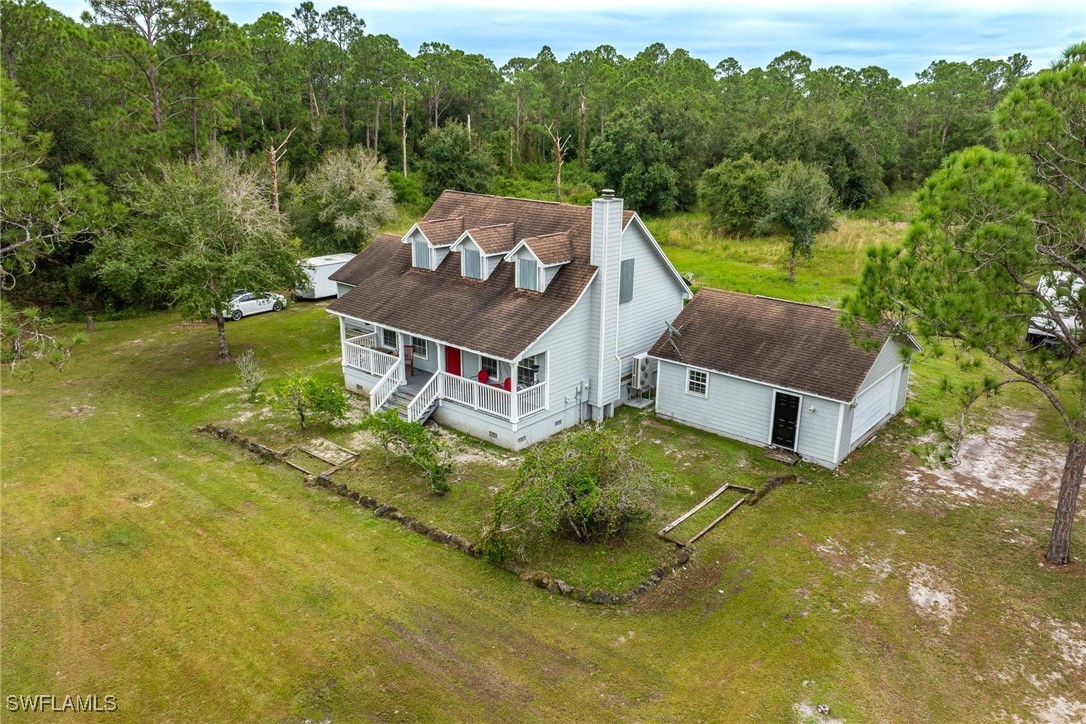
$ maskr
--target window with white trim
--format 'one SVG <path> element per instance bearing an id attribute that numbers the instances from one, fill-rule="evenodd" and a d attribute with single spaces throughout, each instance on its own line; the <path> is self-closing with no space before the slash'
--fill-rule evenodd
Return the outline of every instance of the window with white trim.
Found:
<path id="1" fill-rule="evenodd" d="M 534 386 L 537 382 L 537 377 L 540 367 L 538 357 L 532 357 L 521 360 L 518 364 L 517 369 L 517 383 L 518 389 Z"/>
<path id="2" fill-rule="evenodd" d="M 413 348 L 413 356 L 418 359 L 427 359 L 427 345 L 426 340 L 418 337 L 412 336 L 411 338 L 411 344 Z"/>
<path id="3" fill-rule="evenodd" d="M 498 381 L 498 360 L 483 356 L 481 358 L 481 369 L 487 372 L 488 378 L 491 381 Z"/>
<path id="4" fill-rule="evenodd" d="M 386 329 L 382 330 L 382 345 L 387 348 L 396 349 L 398 343 L 397 340 L 397 334 L 394 330 Z"/>
<path id="5" fill-rule="evenodd" d="M 468 278 L 481 280 L 483 278 L 481 253 L 477 250 L 464 248 L 462 252 L 464 265 L 464 276 Z"/>
<path id="6" fill-rule="evenodd" d="M 412 242 L 413 250 L 413 266 L 420 268 L 430 269 L 430 247 L 428 242 L 424 239 L 417 238 Z"/>
<path id="7" fill-rule="evenodd" d="M 535 259 L 519 258 L 516 263 L 517 265 L 517 287 L 525 290 L 538 291 L 539 285 L 538 265 Z"/>
<path id="8" fill-rule="evenodd" d="M 708 381 L 708 373 L 704 371 L 690 368 L 688 368 L 687 383 L 687 392 L 699 396 L 707 397 Z"/>

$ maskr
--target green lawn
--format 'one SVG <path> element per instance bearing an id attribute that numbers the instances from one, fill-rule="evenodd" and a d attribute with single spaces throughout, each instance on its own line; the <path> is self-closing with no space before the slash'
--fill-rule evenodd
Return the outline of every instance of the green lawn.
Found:
<path id="1" fill-rule="evenodd" d="M 118 721 L 515 719 L 795 721 L 820 702 L 848 721 L 988 721 L 1001 717 L 1084 717 L 1086 697 L 1086 576 L 1080 563 L 1055 572 L 1040 565 L 1052 511 L 1050 502 L 1019 496 L 962 504 L 944 497 L 915 501 L 902 469 L 914 437 L 908 421 L 899 420 L 835 472 L 798 465 L 799 483 L 783 485 L 754 506 L 743 506 L 700 542 L 693 561 L 633 606 L 597 607 L 553 596 L 301 481 L 298 472 L 266 463 L 192 427 L 218 421 L 280 447 L 300 438 L 289 419 L 241 397 L 230 366 L 215 362 L 214 328 L 160 314 L 99 325 L 62 375 L 45 369 L 29 384 L 2 375 L 1 694 L 114 694 Z M 610 424 L 642 435 L 637 454 L 672 477 L 653 526 L 727 481 L 756 487 L 783 468 L 753 448 L 624 409 Z M 713 285 L 746 278 L 763 293 L 806 299 L 833 298 L 856 278 L 862 242 L 840 239 L 841 250 L 801 266 L 795 288 L 782 281 L 770 242 L 749 242 L 761 250 L 743 262 L 681 238 L 701 222 L 695 217 L 652 222 L 680 268 Z M 408 513 L 441 522 L 471 538 L 495 488 L 512 475 L 507 453 L 463 442 L 453 493 L 436 499 L 414 473 L 369 451 L 349 482 L 371 488 Z M 275 378 L 297 371 L 338 375 L 338 326 L 320 305 L 309 304 L 232 323 L 227 329 L 235 353 L 251 346 Z M 618 587 L 629 570 L 649 563 L 638 544 L 657 545 L 643 530 L 616 555 L 561 545 L 539 553 L 553 571 Z M 954 410 L 938 379 L 957 372 L 952 358 L 917 360 L 912 390 L 918 404 L 949 414 Z M 1017 390 L 999 402 L 1040 413 L 1029 434 L 1051 436 L 1056 424 L 1035 397 Z M 856 236 L 901 233 L 899 228 L 856 218 Z M 311 432 L 347 444 L 360 442 L 351 429 L 318 427 Z M 1086 526 L 1081 519 L 1073 541 L 1078 557 L 1086 550 Z M 919 605 L 946 593 L 955 610 Z M 43 720 L 6 712 L 5 720 Z"/>

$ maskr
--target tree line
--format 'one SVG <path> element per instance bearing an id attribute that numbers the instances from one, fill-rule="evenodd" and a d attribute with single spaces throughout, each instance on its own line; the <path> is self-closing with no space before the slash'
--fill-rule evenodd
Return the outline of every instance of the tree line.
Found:
<path id="1" fill-rule="evenodd" d="M 313 201 L 362 148 L 384 162 L 398 202 L 419 202 L 447 187 L 584 201 L 604 185 L 615 187 L 631 206 L 648 215 L 690 209 L 698 203 L 699 180 L 710 169 L 748 157 L 757 163 L 802 163 L 824 172 L 838 203 L 858 208 L 890 189 L 915 186 L 951 152 L 977 144 L 994 145 L 991 110 L 1031 65 L 1021 53 L 1003 60 L 935 61 L 907 85 L 877 66 L 816 68 L 798 51 L 786 51 L 762 68 L 745 69 L 732 57 L 714 65 L 656 43 L 628 59 L 607 44 L 558 59 L 548 47 L 498 67 L 491 59 L 437 43 L 424 43 L 413 55 L 389 35 L 371 34 L 362 18 L 340 5 L 321 13 L 307 0 L 288 16 L 270 12 L 240 26 L 203 0 L 96 0 L 78 22 L 35 0 L 0 0 L 0 61 L 5 81 L 4 149 L 17 149 L 35 175 L 10 185 L 23 203 L 5 203 L 3 235 L 5 287 L 34 267 L 36 280 L 19 284 L 13 296 L 55 307 L 122 306 L 132 303 L 101 283 L 101 275 L 85 264 L 91 245 L 65 244 L 65 240 L 96 240 L 99 230 L 125 221 L 134 177 L 159 174 L 164 163 L 196 162 L 223 151 L 274 188 L 272 203 L 278 210 L 281 187 L 289 221 L 308 251 L 356 250 L 365 238 L 350 231 L 351 220 L 314 207 Z M 333 169 L 318 168 L 333 151 L 340 154 Z M 361 202 L 344 199 L 343 210 Z M 373 222 L 353 223 L 371 231 Z"/>

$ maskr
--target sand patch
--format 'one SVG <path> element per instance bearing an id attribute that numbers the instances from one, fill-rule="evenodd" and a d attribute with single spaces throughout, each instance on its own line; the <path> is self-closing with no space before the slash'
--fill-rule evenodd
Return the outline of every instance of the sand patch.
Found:
<path id="1" fill-rule="evenodd" d="M 1055 696 L 1045 700 L 1033 700 L 1030 704 L 1033 711 L 1033 721 L 1045 724 L 1065 724 L 1071 722 L 1081 722 L 1086 721 L 1086 703 L 1069 700 L 1061 696 Z M 1015 716 L 1016 721 L 1020 720 Z"/>
<path id="2" fill-rule="evenodd" d="M 1074 622 L 1064 623 L 1054 619 L 1049 619 L 1048 623 L 1050 629 L 1049 634 L 1056 645 L 1059 656 L 1068 664 L 1077 668 L 1086 668 L 1086 641 L 1082 625 Z"/>
<path id="3" fill-rule="evenodd" d="M 983 433 L 970 435 L 963 440 L 958 456 L 958 465 L 926 468 L 914 459 L 905 465 L 905 479 L 913 494 L 921 496 L 935 494 L 963 506 L 992 497 L 1028 497 L 1055 502 L 1065 451 L 1059 443 L 1039 440 L 1027 434 L 1036 417 L 1036 412 L 1009 409 Z"/>
<path id="4" fill-rule="evenodd" d="M 793 705 L 793 710 L 798 720 L 805 723 L 812 722 L 816 722 L 820 724 L 843 724 L 843 720 L 831 717 L 829 714 L 829 707 L 825 705 L 816 705 L 809 702 L 800 702 Z"/>
<path id="5" fill-rule="evenodd" d="M 941 579 L 937 569 L 924 564 L 919 564 L 911 569 L 909 576 L 909 596 L 919 614 L 923 617 L 939 621 L 944 632 L 949 632 L 950 626 L 962 606 L 955 591 Z"/>

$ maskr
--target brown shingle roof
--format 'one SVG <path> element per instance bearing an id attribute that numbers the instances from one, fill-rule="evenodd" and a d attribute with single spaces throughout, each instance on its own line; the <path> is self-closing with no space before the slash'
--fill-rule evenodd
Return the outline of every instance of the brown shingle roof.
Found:
<path id="1" fill-rule="evenodd" d="M 866 351 L 854 345 L 847 332 L 838 327 L 838 310 L 792 302 L 705 288 L 699 291 L 674 322 L 681 332 L 669 342 L 665 331 L 650 350 L 652 356 L 848 402 L 853 401 L 880 350 Z M 882 348 L 892 328 L 887 325 L 877 330 L 865 330 Z"/>
<path id="2" fill-rule="evenodd" d="M 559 232 L 551 234 L 527 238 L 523 240 L 543 265 L 548 265 L 572 261 L 572 246 L 568 232 Z"/>
<path id="3" fill-rule="evenodd" d="M 471 237 L 481 248 L 485 254 L 496 254 L 510 251 L 515 244 L 514 229 L 514 223 L 505 223 L 468 229 L 467 232 Z"/>
<path id="4" fill-rule="evenodd" d="M 432 218 L 429 214 L 417 225 L 433 246 L 451 245 L 460 237 L 464 230 L 464 221 L 462 217 L 457 216 L 441 218 Z"/>
<path id="5" fill-rule="evenodd" d="M 354 285 L 358 284 L 357 280 L 363 276 L 363 270 L 374 263 L 375 260 L 371 257 L 364 257 L 360 254 L 356 256 L 328 277 L 333 281 Z M 379 241 L 388 242 L 394 241 L 398 242 L 402 240 L 402 237 L 390 234 L 385 234 L 380 236 L 372 243 L 375 244 Z"/>
<path id="6" fill-rule="evenodd" d="M 387 234 L 377 239 L 332 277 L 356 287 L 330 305 L 329 310 L 506 359 L 514 359 L 576 302 L 598 270 L 588 262 L 591 233 L 591 209 L 587 207 L 447 191 L 440 196 L 423 220 L 460 217 L 466 229 L 513 223 L 515 238 L 530 238 L 566 231 L 574 260 L 560 269 L 544 293 L 517 290 L 514 281 L 515 264 L 502 262 L 485 282 L 462 278 L 457 254 L 449 254 L 434 272 L 411 267 L 411 248 L 398 237 Z M 624 212 L 627 223 L 633 212 Z"/>

